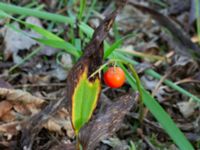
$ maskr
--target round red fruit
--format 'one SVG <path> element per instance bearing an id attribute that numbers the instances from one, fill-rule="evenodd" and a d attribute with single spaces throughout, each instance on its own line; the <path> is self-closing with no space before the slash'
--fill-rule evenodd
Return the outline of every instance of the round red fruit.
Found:
<path id="1" fill-rule="evenodd" d="M 107 86 L 111 87 L 112 88 L 118 88 L 122 86 L 124 84 L 125 80 L 125 74 L 123 70 L 119 67 L 110 67 L 104 74 L 104 80 Z"/>

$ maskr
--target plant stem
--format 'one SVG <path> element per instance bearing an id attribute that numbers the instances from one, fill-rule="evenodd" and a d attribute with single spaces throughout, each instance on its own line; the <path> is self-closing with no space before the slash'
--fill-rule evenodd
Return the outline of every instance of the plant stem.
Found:
<path id="1" fill-rule="evenodd" d="M 196 19 L 197 17 L 196 22 L 197 30 L 198 40 L 199 45 L 200 43 L 200 21 L 199 8 L 199 0 L 195 0 L 195 9 Z"/>
<path id="2" fill-rule="evenodd" d="M 141 124 L 143 121 L 144 115 L 144 111 L 143 98 L 142 94 L 141 83 L 136 71 L 132 65 L 130 64 L 128 64 L 128 66 L 130 70 L 131 71 L 134 78 L 135 78 L 136 82 L 137 89 L 139 93 L 139 120 Z"/>

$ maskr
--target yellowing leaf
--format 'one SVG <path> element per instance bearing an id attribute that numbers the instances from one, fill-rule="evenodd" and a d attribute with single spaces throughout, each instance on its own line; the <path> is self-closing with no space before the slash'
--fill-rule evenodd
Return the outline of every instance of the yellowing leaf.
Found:
<path id="1" fill-rule="evenodd" d="M 89 81 L 87 76 L 88 70 L 89 69 L 85 68 L 84 72 L 81 74 L 77 85 L 76 85 L 72 98 L 72 121 L 75 131 L 77 135 L 79 131 L 82 126 L 90 119 L 93 112 L 97 104 L 98 99 L 101 88 L 100 81 L 97 77 L 94 81 Z"/>

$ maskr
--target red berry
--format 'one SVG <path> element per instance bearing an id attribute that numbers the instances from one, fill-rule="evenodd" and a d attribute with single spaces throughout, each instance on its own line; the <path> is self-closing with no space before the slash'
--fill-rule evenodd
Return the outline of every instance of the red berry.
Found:
<path id="1" fill-rule="evenodd" d="M 122 86 L 124 84 L 125 80 L 125 74 L 123 70 L 119 67 L 110 67 L 104 74 L 104 80 L 107 86 L 111 87 L 112 88 L 118 88 Z"/>

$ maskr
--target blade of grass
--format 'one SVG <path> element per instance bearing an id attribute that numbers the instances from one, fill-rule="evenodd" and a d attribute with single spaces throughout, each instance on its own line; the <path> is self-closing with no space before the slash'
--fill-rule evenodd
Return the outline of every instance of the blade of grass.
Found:
<path id="1" fill-rule="evenodd" d="M 123 37 L 118 40 L 117 40 L 110 46 L 108 46 L 110 47 L 106 49 L 104 55 L 104 59 L 106 59 L 115 49 L 116 51 L 116 47 L 117 48 L 121 45 L 124 40 L 130 37 L 135 36 L 136 33 L 132 33 L 130 34 L 129 34 Z"/>
<path id="2" fill-rule="evenodd" d="M 40 18 L 42 18 L 46 20 L 49 20 L 61 23 L 65 23 L 74 24 L 75 22 L 75 20 L 71 18 L 64 16 L 56 14 L 54 14 L 46 12 L 33 9 L 22 7 L 17 6 L 9 4 L 7 4 L 0 2 L 0 10 L 2 10 L 6 12 L 12 13 L 16 13 L 22 15 L 34 16 Z"/>
<path id="3" fill-rule="evenodd" d="M 44 8 L 45 7 L 42 3 L 42 5 L 40 5 L 34 8 L 37 10 L 40 10 Z M 37 4 L 36 2 L 32 2 L 32 3 L 26 6 L 26 8 L 30 8 Z M 25 15 L 21 15 L 18 19 L 20 19 L 20 20 L 25 18 L 26 16 Z"/>
<path id="4" fill-rule="evenodd" d="M 140 52 L 132 50 L 126 50 L 119 48 L 121 49 L 116 49 L 116 51 L 121 53 L 124 54 L 129 54 L 136 57 L 143 58 L 148 58 L 150 60 L 163 60 L 164 62 L 165 57 L 157 55 L 147 54 Z"/>
<path id="5" fill-rule="evenodd" d="M 144 115 L 143 104 L 143 95 L 141 85 L 141 83 L 138 75 L 132 64 L 128 64 L 128 66 L 131 72 L 132 72 L 132 76 L 133 76 L 136 82 L 136 86 L 138 91 L 140 95 L 140 99 L 138 100 L 140 100 L 139 105 L 139 120 L 142 124 Z"/>
<path id="6" fill-rule="evenodd" d="M 83 22 L 85 22 L 86 23 L 91 15 L 92 11 L 93 9 L 94 11 L 94 7 L 97 1 L 98 0 L 93 0 L 91 5 L 88 10 L 86 17 L 85 17 Z"/>
<path id="7" fill-rule="evenodd" d="M 80 5 L 79 9 L 78 20 L 81 21 L 83 16 L 84 11 L 86 6 L 86 0 L 80 0 Z"/>
<path id="8" fill-rule="evenodd" d="M 9 74 L 10 73 L 18 67 L 23 64 L 28 60 L 29 60 L 39 52 L 42 50 L 42 47 L 39 47 L 34 50 L 23 59 L 20 63 L 15 65 L 8 70 Z"/>
<path id="9" fill-rule="evenodd" d="M 200 43 L 200 20 L 199 7 L 199 0 L 195 0 L 195 14 L 197 19 L 196 24 L 198 37 L 199 45 Z"/>
<path id="10" fill-rule="evenodd" d="M 151 0 L 152 2 L 159 5 L 164 8 L 168 7 L 166 3 L 165 3 L 160 0 Z"/>
<path id="11" fill-rule="evenodd" d="M 144 103 L 148 108 L 150 111 L 159 122 L 161 125 L 181 150 L 194 150 L 193 146 L 189 142 L 185 137 L 184 135 L 176 125 L 170 117 L 165 111 L 153 97 L 143 88 L 141 88 L 141 90 L 143 94 L 143 99 Z M 122 68 L 125 72 L 128 83 L 130 84 L 133 89 L 133 90 L 137 90 L 137 85 L 135 79 L 131 76 L 126 68 L 122 65 L 121 66 Z"/>
<path id="12" fill-rule="evenodd" d="M 73 45 L 69 43 L 64 41 L 60 41 L 48 39 L 34 38 L 35 40 L 43 44 L 56 48 L 63 49 L 68 53 L 76 57 L 77 58 L 79 58 L 81 55 L 81 51 L 78 51 Z"/>
<path id="13" fill-rule="evenodd" d="M 94 31 L 91 27 L 86 24 L 82 22 L 79 24 L 79 26 L 80 30 L 84 32 L 85 34 L 86 32 L 86 35 L 90 38 L 92 38 L 92 34 L 93 36 Z"/>

